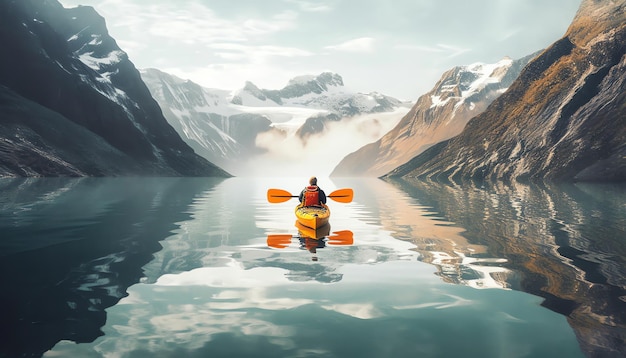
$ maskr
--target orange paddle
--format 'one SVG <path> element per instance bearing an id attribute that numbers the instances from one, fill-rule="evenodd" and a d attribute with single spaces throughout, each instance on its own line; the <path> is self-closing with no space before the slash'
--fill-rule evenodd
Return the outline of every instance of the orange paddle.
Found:
<path id="1" fill-rule="evenodd" d="M 292 198 L 296 198 L 299 196 L 293 195 L 289 192 L 285 190 L 279 189 L 268 189 L 267 194 L 267 198 L 270 203 L 280 203 L 285 202 Z M 334 191 L 327 196 L 335 201 L 343 203 L 350 203 L 353 198 L 353 190 L 349 188 L 345 188 L 343 189 L 339 189 Z"/>

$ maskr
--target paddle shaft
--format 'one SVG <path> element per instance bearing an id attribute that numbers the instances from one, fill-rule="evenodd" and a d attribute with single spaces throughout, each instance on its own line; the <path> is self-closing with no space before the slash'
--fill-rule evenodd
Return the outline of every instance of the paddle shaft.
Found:
<path id="1" fill-rule="evenodd" d="M 282 198 L 297 198 L 300 196 L 292 195 L 272 195 L 273 197 Z M 330 195 L 326 197 L 329 198 L 339 198 L 350 197 L 350 195 Z"/>
<path id="2" fill-rule="evenodd" d="M 274 203 L 278 203 L 286 201 L 292 198 L 300 197 L 292 194 L 285 190 L 279 189 L 269 189 L 267 193 L 267 198 L 269 202 Z M 348 203 L 352 201 L 353 195 L 353 190 L 348 188 L 344 189 L 339 189 L 334 191 L 329 195 L 327 197 L 339 202 Z"/>

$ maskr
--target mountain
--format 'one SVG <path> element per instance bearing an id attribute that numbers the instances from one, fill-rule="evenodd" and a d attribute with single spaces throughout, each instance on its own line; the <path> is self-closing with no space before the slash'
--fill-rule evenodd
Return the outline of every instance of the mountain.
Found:
<path id="1" fill-rule="evenodd" d="M 251 158 L 264 153 L 267 149 L 258 145 L 256 141 L 259 134 L 269 134 L 273 140 L 289 138 L 293 135 L 305 142 L 310 136 L 326 132 L 329 122 L 338 122 L 364 114 L 381 114 L 408 107 L 408 103 L 394 98 L 376 93 L 365 94 L 353 92 L 345 88 L 341 75 L 326 72 L 316 76 L 300 76 L 293 79 L 281 90 L 260 89 L 249 81 L 243 88 L 233 91 L 205 88 L 189 80 L 184 80 L 156 69 L 141 70 L 141 77 L 164 112 L 165 118 L 197 153 L 230 172 L 238 174 Z M 371 121 L 381 121 L 374 117 Z"/>
<path id="2" fill-rule="evenodd" d="M 345 157 L 332 172 L 331 176 L 381 176 L 408 161 L 434 144 L 459 134 L 470 119 L 485 110 L 490 103 L 507 89 L 533 55 L 517 60 L 505 58 L 494 64 L 477 63 L 466 66 L 459 66 L 445 72 L 431 91 L 421 96 L 412 108 L 393 129 L 376 142 L 367 145 Z"/>
<path id="3" fill-rule="evenodd" d="M 626 83 L 626 0 L 612 1 L 584 0 L 566 34 L 529 63 L 507 92 L 494 101 L 486 111 L 470 120 L 461 134 L 433 147 L 391 172 L 388 176 L 421 177 L 455 180 L 463 178 L 496 180 L 593 181 L 626 181 Z"/>
<path id="4" fill-rule="evenodd" d="M 262 153 L 262 149 L 256 147 L 255 142 L 256 136 L 260 133 L 275 130 L 267 116 L 255 113 L 248 113 L 233 106 L 231 102 L 231 95 L 229 91 L 205 88 L 189 80 L 184 80 L 156 69 L 146 69 L 140 71 L 143 80 L 162 109 L 164 116 L 186 142 L 190 146 L 200 155 L 231 173 L 235 173 L 240 161 L 256 154 Z"/>
<path id="5" fill-rule="evenodd" d="M 409 102 L 404 102 L 397 99 L 374 92 L 369 94 L 355 93 L 345 88 L 342 77 L 336 73 L 325 72 L 317 76 L 306 75 L 291 79 L 283 89 L 277 90 L 260 89 L 251 82 L 247 82 L 244 88 L 235 92 L 231 103 L 247 106 L 273 106 L 304 107 L 325 110 L 343 117 L 368 113 L 389 112 L 400 106 L 405 105 Z"/>
<path id="6" fill-rule="evenodd" d="M 167 122 L 134 66 L 109 35 L 103 18 L 91 7 L 81 7 L 66 9 L 56 1 L 0 1 L 0 41 L 3 45 L 0 56 L 0 176 L 112 176 L 135 175 L 178 176 L 229 176 L 226 172 L 194 153 Z"/>
<path id="7" fill-rule="evenodd" d="M 347 117 L 352 117 L 365 114 L 391 112 L 400 107 L 409 107 L 411 102 L 403 101 L 375 92 L 367 94 L 353 92 L 346 88 L 341 75 L 325 72 L 317 76 L 307 75 L 292 78 L 283 89 L 277 90 L 260 89 L 249 81 L 244 88 L 235 92 L 231 103 L 247 106 L 260 107 L 272 107 L 276 106 L 298 108 L 307 108 L 319 111 L 311 115 L 298 127 L 297 134 L 300 138 L 305 139 L 311 135 L 323 132 L 327 127 L 327 122 L 337 122 Z"/>

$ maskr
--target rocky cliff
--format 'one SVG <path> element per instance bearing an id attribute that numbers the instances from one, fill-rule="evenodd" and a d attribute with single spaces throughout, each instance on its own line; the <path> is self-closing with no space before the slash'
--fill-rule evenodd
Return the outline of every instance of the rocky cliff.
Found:
<path id="1" fill-rule="evenodd" d="M 494 64 L 478 63 L 466 66 L 458 66 L 444 73 L 441 78 L 431 91 L 421 96 L 411 110 L 402 119 L 395 128 L 383 136 L 380 140 L 367 145 L 345 157 L 333 171 L 332 176 L 381 176 L 408 161 L 434 144 L 459 134 L 470 119 L 484 111 L 490 103 L 507 89 L 533 55 L 517 60 L 506 58 Z"/>
<path id="2" fill-rule="evenodd" d="M 461 134 L 427 151 L 391 172 L 388 176 L 424 177 L 453 180 L 464 178 L 499 180 L 598 181 L 622 181 L 626 179 L 626 1 L 604 1 L 584 0 L 566 34 L 529 63 L 507 92 L 494 101 L 486 111 L 470 120 Z"/>
<path id="3" fill-rule="evenodd" d="M 228 174 L 195 153 L 165 120 L 158 105 L 151 96 L 134 66 L 107 31 L 104 19 L 90 7 L 65 8 L 56 1 L 1 1 L 0 6 L 0 41 L 3 47 L 0 53 L 0 170 L 0 176 L 111 176 L 134 175 L 201 176 L 227 176 Z"/>

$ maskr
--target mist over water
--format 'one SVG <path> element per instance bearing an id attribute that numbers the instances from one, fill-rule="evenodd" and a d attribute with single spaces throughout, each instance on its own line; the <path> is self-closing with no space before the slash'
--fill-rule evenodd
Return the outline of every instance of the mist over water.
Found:
<path id="1" fill-rule="evenodd" d="M 274 131 L 263 133 L 257 136 L 256 145 L 266 151 L 265 153 L 254 157 L 250 160 L 240 165 L 235 175 L 240 176 L 293 176 L 306 175 L 328 176 L 339 162 L 347 155 L 368 144 L 376 141 L 396 126 L 409 109 L 405 108 L 400 108 L 393 112 L 370 114 L 352 117 L 347 117 L 337 122 L 326 122 L 324 131 L 301 139 L 294 131 L 300 126 L 293 126 L 291 131 L 284 133 L 278 133 Z"/>

